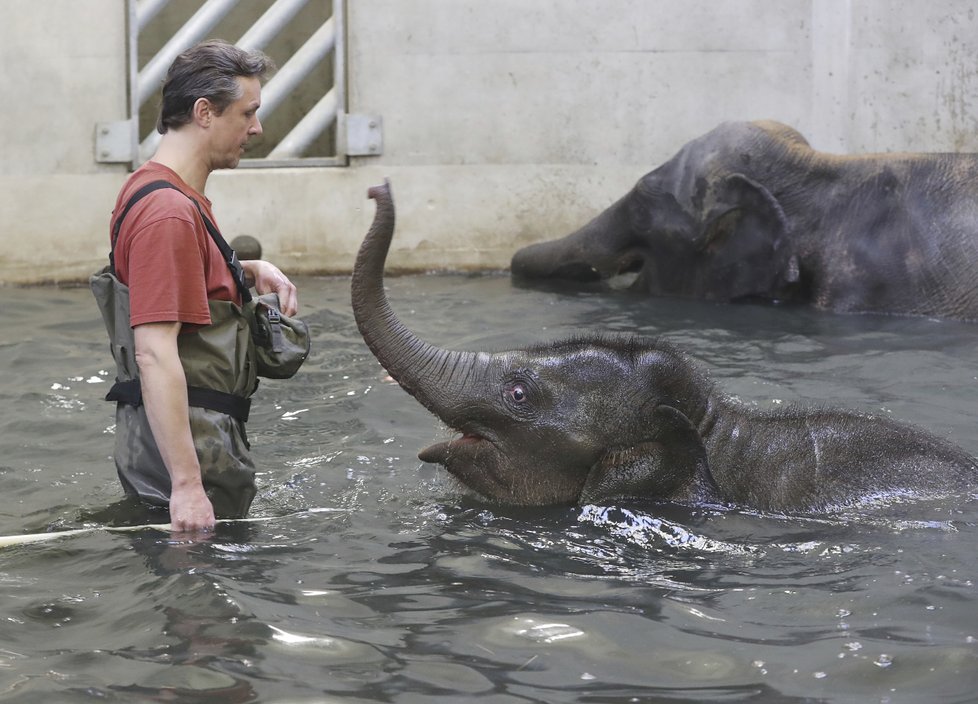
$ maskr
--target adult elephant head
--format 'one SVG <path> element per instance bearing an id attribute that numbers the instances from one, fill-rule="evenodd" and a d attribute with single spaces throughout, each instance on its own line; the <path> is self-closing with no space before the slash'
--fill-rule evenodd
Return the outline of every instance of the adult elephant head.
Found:
<path id="1" fill-rule="evenodd" d="M 511 261 L 512 275 L 519 280 L 565 279 L 583 282 L 612 279 L 630 273 L 630 288 L 654 294 L 723 301 L 753 298 L 789 298 L 799 279 L 797 261 L 788 245 L 789 224 L 781 205 L 768 188 L 744 172 L 741 160 L 751 135 L 741 124 L 728 124 L 686 145 L 677 156 L 641 178 L 631 191 L 582 228 L 558 240 L 531 245 L 516 252 Z M 804 140 L 792 131 L 789 138 Z"/>
<path id="2" fill-rule="evenodd" d="M 638 180 L 636 187 L 585 226 L 561 238 L 528 246 L 514 253 L 510 267 L 515 280 L 530 283 L 551 278 L 583 282 L 611 279 L 624 272 L 636 275 L 629 288 L 655 295 L 722 301 L 750 299 L 802 303 L 833 312 L 873 312 L 978 319 L 978 285 L 973 274 L 978 253 L 978 154 L 890 154 L 838 155 L 815 151 L 795 129 L 773 121 L 724 123 L 682 147 L 674 157 Z"/>
<path id="3" fill-rule="evenodd" d="M 488 498 L 515 504 L 567 504 L 621 497 L 696 502 L 725 502 L 765 510 L 811 510 L 846 502 L 868 493 L 922 488 L 935 491 L 975 483 L 975 460 L 944 440 L 891 420 L 826 409 L 769 414 L 757 413 L 721 393 L 687 357 L 667 343 L 635 337 L 582 336 L 566 341 L 496 353 L 447 350 L 430 344 L 409 330 L 392 311 L 384 290 L 382 273 L 394 230 L 394 208 L 388 184 L 368 191 L 377 204 L 375 219 L 358 253 L 352 280 L 352 303 L 358 327 L 367 345 L 393 379 L 460 436 L 421 451 L 421 460 L 441 464 L 465 485 Z"/>

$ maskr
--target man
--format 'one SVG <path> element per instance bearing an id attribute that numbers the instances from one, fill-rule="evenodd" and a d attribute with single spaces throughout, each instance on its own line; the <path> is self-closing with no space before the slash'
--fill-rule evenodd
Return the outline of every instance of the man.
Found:
<path id="1" fill-rule="evenodd" d="M 236 517 L 246 514 L 254 494 L 253 472 L 243 422 L 211 408 L 197 408 L 188 391 L 188 375 L 201 366 L 208 367 L 198 375 L 206 381 L 236 367 L 225 391 L 242 398 L 250 395 L 255 385 L 253 362 L 235 363 L 242 353 L 225 349 L 226 363 L 208 361 L 214 341 L 195 346 L 195 339 L 226 323 L 237 325 L 243 285 L 235 280 L 233 268 L 207 226 L 215 222 L 209 201 L 204 195 L 207 180 L 212 170 L 237 167 L 248 141 L 263 132 L 256 113 L 260 105 L 261 82 L 272 63 L 262 52 L 247 52 L 222 41 L 206 41 L 176 57 L 165 79 L 157 129 L 163 136 L 153 157 L 130 177 L 119 194 L 112 220 L 115 276 L 127 288 L 139 390 L 136 400 L 119 404 L 117 415 L 117 468 L 126 492 L 154 503 L 168 503 L 174 532 L 206 532 L 213 528 L 217 515 Z M 296 287 L 276 266 L 261 260 L 241 261 L 245 277 L 260 293 L 277 292 L 283 315 L 293 316 L 298 308 Z M 143 186 L 163 180 L 169 185 L 130 201 Z M 239 347 L 247 342 L 246 332 L 237 331 Z M 218 495 L 222 497 L 216 514 L 214 504 Z"/>

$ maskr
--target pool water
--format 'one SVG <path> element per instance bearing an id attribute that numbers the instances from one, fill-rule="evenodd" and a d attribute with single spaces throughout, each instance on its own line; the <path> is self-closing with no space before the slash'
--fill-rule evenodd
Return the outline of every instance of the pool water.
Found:
<path id="1" fill-rule="evenodd" d="M 101 321 L 88 289 L 5 289 L 0 342 L 0 535 L 91 528 L 87 533 L 0 550 L 0 702 L 661 702 L 973 702 L 978 688 L 978 501 L 966 496 L 872 505 L 821 518 L 648 504 L 516 509 L 470 498 L 437 467 L 420 463 L 415 454 L 448 430 L 388 379 L 355 331 L 347 278 L 301 278 L 301 313 L 313 332 L 313 354 L 295 379 L 261 382 L 248 428 L 262 483 L 251 515 L 263 520 L 221 525 L 212 540 L 186 544 L 156 530 L 113 532 L 102 527 L 130 520 L 112 466 L 113 406 L 103 401 L 113 370 Z M 402 320 L 433 344 L 464 349 L 507 349 L 593 330 L 666 337 L 702 362 L 726 391 L 764 410 L 796 403 L 850 407 L 915 422 L 977 454 L 978 326 L 921 319 L 827 315 L 804 309 L 716 305 L 607 293 L 517 289 L 505 275 L 389 278 L 388 295 Z"/>

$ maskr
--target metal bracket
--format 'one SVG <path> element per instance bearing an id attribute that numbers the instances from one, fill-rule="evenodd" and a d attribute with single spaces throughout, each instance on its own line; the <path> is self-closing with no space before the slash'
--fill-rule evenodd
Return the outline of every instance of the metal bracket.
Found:
<path id="1" fill-rule="evenodd" d="M 135 139 L 134 134 L 135 126 L 132 120 L 97 123 L 95 133 L 95 161 L 101 163 L 121 163 L 132 162 L 134 158 Z"/>
<path id="2" fill-rule="evenodd" d="M 345 153 L 349 156 L 380 156 L 383 152 L 383 122 L 380 116 L 357 114 L 345 114 L 345 128 L 344 132 L 346 143 Z"/>

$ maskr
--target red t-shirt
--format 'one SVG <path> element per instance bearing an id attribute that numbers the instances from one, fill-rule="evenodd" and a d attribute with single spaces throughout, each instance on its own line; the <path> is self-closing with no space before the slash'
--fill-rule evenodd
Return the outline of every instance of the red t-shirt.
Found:
<path id="1" fill-rule="evenodd" d="M 135 192 L 152 181 L 165 180 L 175 185 L 182 193 L 166 188 L 151 192 L 135 204 L 123 220 L 114 249 L 116 276 L 130 290 L 130 322 L 133 327 L 144 323 L 177 321 L 192 325 L 210 325 L 208 299 L 231 301 L 240 304 L 241 300 L 235 281 L 219 249 L 207 231 L 199 212 L 191 197 L 198 202 L 211 223 L 215 222 L 209 200 L 188 185 L 172 170 L 151 160 L 133 173 L 119 194 L 110 224 L 110 237 L 117 217 Z"/>

